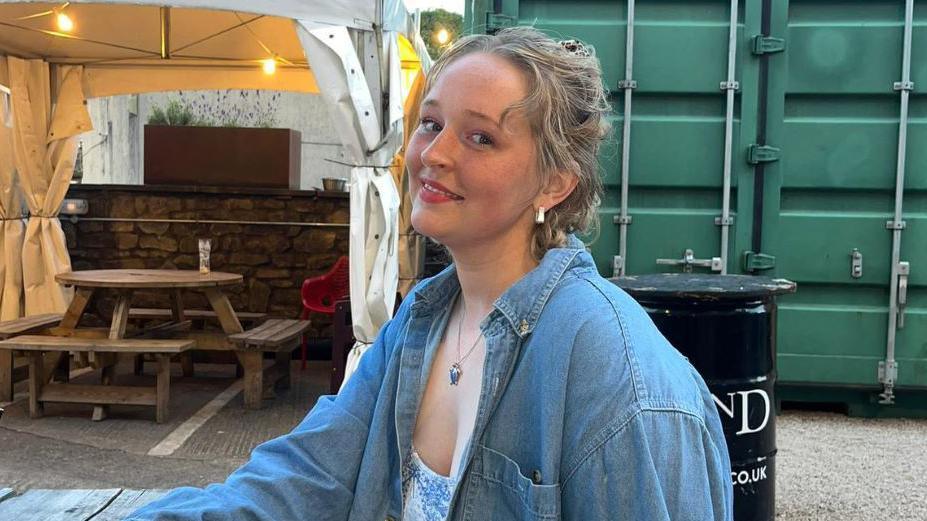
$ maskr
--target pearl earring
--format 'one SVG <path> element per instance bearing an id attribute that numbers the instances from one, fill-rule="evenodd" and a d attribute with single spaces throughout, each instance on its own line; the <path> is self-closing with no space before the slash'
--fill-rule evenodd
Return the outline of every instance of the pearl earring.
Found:
<path id="1" fill-rule="evenodd" d="M 543 224 L 545 221 L 545 208 L 541 206 L 537 209 L 535 217 L 535 223 L 538 224 Z"/>

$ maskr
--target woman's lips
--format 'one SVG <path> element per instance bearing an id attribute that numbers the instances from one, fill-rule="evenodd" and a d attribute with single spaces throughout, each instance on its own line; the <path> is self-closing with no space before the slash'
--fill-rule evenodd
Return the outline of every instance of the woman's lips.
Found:
<path id="1" fill-rule="evenodd" d="M 427 203 L 438 203 L 463 200 L 464 198 L 448 190 L 441 184 L 431 181 L 422 180 L 422 186 L 419 192 L 418 197 L 423 201 Z"/>

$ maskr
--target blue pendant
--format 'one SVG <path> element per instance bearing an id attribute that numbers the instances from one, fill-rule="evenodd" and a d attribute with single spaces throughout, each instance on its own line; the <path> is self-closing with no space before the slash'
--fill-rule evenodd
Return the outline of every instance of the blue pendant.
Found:
<path id="1" fill-rule="evenodd" d="M 451 367 L 449 371 L 450 385 L 454 385 L 454 386 L 458 385 L 462 372 L 461 368 L 460 368 L 459 364 L 455 363 Z"/>

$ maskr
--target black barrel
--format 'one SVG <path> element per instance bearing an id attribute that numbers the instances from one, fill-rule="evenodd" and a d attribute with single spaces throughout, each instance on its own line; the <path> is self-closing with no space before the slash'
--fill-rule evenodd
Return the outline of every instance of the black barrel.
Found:
<path id="1" fill-rule="evenodd" d="M 766 277 L 680 273 L 620 277 L 611 280 L 627 292 L 644 307 L 663 335 L 688 359 L 704 378 L 714 398 L 722 423 L 731 459 L 735 521 L 772 521 L 775 517 L 775 457 L 776 453 L 774 384 L 776 379 L 775 357 L 776 309 L 774 295 L 795 292 L 794 282 Z"/>

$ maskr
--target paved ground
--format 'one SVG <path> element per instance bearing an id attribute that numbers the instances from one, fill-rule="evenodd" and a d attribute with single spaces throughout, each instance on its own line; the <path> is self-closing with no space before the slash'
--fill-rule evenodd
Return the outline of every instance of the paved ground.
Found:
<path id="1" fill-rule="evenodd" d="M 8 406 L 0 427 L 0 485 L 22 490 L 33 488 L 167 488 L 182 485 L 200 486 L 220 480 L 243 462 L 254 445 L 292 429 L 325 389 L 328 364 L 315 362 L 303 373 L 294 361 L 292 388 L 266 403 L 261 411 L 243 411 L 240 393 L 208 420 L 182 445 L 169 456 L 150 456 L 146 453 L 193 414 L 235 382 L 229 370 L 223 366 L 196 368 L 212 378 L 176 379 L 171 423 L 159 425 L 150 420 L 154 413 L 144 408 L 114 408 L 110 419 L 103 422 L 89 422 L 89 410 L 49 409 L 49 416 L 37 422 L 27 419 L 22 402 Z M 849 418 L 841 414 L 787 410 L 778 418 L 777 521 L 818 521 L 927 520 L 927 420 L 880 420 Z"/>
<path id="2" fill-rule="evenodd" d="M 305 372 L 295 360 L 292 367 L 292 387 L 285 391 L 278 391 L 275 400 L 265 400 L 262 410 L 243 410 L 241 392 L 236 395 L 214 415 L 210 417 L 178 448 L 169 456 L 148 456 L 149 451 L 213 399 L 235 383 L 233 366 L 197 364 L 197 378 L 182 378 L 176 366 L 172 386 L 170 421 L 160 425 L 155 423 L 153 409 L 145 407 L 113 406 L 107 419 L 101 422 L 90 422 L 91 406 L 46 405 L 46 416 L 39 420 L 29 420 L 26 401 L 22 399 L 7 406 L 0 425 L 0 448 L 17 447 L 16 451 L 0 450 L 0 485 L 20 490 L 35 488 L 166 488 L 183 485 L 199 486 L 222 480 L 245 460 L 255 445 L 291 430 L 305 415 L 321 394 L 327 391 L 328 362 L 310 362 Z M 116 384 L 128 384 L 154 378 L 149 374 L 142 377 L 118 376 Z M 77 382 L 94 378 L 92 373 L 72 380 Z M 117 374 L 124 375 L 132 371 L 121 367 Z"/>

